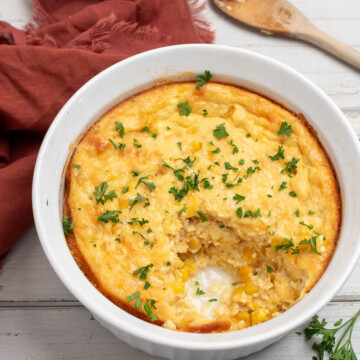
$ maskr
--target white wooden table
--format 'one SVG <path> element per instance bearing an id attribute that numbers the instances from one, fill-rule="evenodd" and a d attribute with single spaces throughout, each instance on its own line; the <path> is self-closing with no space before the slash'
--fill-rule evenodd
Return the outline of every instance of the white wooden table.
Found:
<path id="1" fill-rule="evenodd" d="M 67 290 L 59 280 L 48 263 L 40 245 L 34 228 L 32 228 L 22 238 L 9 254 L 6 265 L 0 273 L 0 285 L 4 286 L 0 292 L 0 360 L 34 359 L 38 360 L 77 359 L 96 360 L 100 358 L 111 360 L 156 359 L 152 356 L 132 348 L 116 338 L 93 319 L 91 315 Z M 266 36 L 236 23 L 218 12 L 213 5 L 207 9 L 208 17 L 216 31 L 216 43 L 244 48 L 264 54 L 288 64 L 311 80 L 326 92 L 343 111 L 358 135 L 360 135 L 360 72 L 348 66 L 314 47 L 298 41 L 274 36 Z M 360 0 L 292 0 L 296 5 L 319 27 L 340 40 L 360 50 Z M 341 317 L 346 318 L 352 316 L 360 307 L 360 262 L 353 273 L 337 296 L 319 313 L 331 322 Z M 246 358 L 269 359 L 305 359 L 310 360 L 313 354 L 310 344 L 296 334 L 292 333 L 279 342 L 262 351 Z M 31 19 L 32 0 L 0 0 L 0 20 L 7 21 L 17 27 L 21 27 Z M 360 355 L 360 323 L 352 337 L 356 352 Z M 354 214 L 354 221 L 359 221 L 358 214 Z"/>

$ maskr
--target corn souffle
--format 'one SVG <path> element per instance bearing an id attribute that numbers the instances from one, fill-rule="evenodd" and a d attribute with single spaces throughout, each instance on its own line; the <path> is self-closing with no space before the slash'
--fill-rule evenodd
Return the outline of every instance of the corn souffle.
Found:
<path id="1" fill-rule="evenodd" d="M 269 320 L 290 308 L 308 293 L 324 272 L 336 246 L 341 220 L 341 202 L 335 173 L 329 160 L 312 129 L 301 116 L 296 116 L 281 106 L 257 94 L 235 86 L 209 82 L 211 75 L 207 70 L 204 76 L 196 76 L 196 82 L 176 83 L 156 87 L 125 100 L 113 108 L 90 128 L 77 146 L 67 169 L 64 208 L 64 230 L 69 247 L 80 268 L 99 291 L 121 308 L 142 319 L 173 330 L 193 332 L 219 332 L 239 330 Z"/>

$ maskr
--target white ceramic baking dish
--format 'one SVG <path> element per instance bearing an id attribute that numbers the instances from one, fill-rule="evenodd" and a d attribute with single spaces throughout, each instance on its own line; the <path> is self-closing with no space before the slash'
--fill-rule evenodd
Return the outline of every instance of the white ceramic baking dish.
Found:
<path id="1" fill-rule="evenodd" d="M 97 75 L 76 92 L 57 115 L 45 137 L 38 156 L 33 181 L 33 208 L 36 227 L 43 248 L 55 272 L 70 291 L 94 316 L 104 326 L 121 339 L 133 346 L 155 355 L 173 359 L 204 359 L 208 360 L 233 359 L 259 350 L 278 340 L 287 333 L 305 322 L 331 300 L 344 283 L 357 261 L 360 251 L 360 221 L 356 218 L 360 213 L 360 151 L 357 137 L 344 116 L 335 104 L 315 85 L 300 74 L 279 62 L 255 53 L 235 48 L 215 45 L 180 45 L 155 50 L 140 54 L 116 64 Z M 77 266 L 65 242 L 62 225 L 62 209 L 65 167 L 69 158 L 69 149 L 100 115 L 119 102 L 132 95 L 161 83 L 177 80 L 193 80 L 193 73 L 202 74 L 206 68 L 215 74 L 211 80 L 243 86 L 264 95 L 293 111 L 304 115 L 316 131 L 335 168 L 341 188 L 343 219 L 339 243 L 330 265 L 320 280 L 307 296 L 292 308 L 276 318 L 262 324 L 231 333 L 199 334 L 177 332 L 145 322 L 129 314 L 116 306 L 95 289 Z"/>

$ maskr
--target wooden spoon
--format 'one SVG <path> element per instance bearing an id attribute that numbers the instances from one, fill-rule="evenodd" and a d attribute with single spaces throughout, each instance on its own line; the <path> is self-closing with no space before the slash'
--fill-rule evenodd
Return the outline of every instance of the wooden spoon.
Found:
<path id="1" fill-rule="evenodd" d="M 262 31 L 270 34 L 274 33 L 297 38 L 310 42 L 360 69 L 360 52 L 349 46 L 331 37 L 319 29 L 314 25 L 295 7 L 285 0 L 213 0 L 216 6 L 222 11 L 241 22 L 253 27 L 259 28 Z"/>

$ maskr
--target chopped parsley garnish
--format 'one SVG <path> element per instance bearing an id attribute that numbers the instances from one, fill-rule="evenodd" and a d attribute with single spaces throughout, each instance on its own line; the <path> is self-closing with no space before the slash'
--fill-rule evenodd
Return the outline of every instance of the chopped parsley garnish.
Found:
<path id="1" fill-rule="evenodd" d="M 121 243 L 121 241 L 120 237 L 116 237 L 118 238 L 115 238 L 115 241 L 119 243 Z"/>
<path id="2" fill-rule="evenodd" d="M 219 301 L 215 298 L 211 299 L 209 299 L 208 302 L 214 302 Z"/>
<path id="3" fill-rule="evenodd" d="M 171 187 L 169 191 L 170 194 L 174 195 L 175 200 L 179 202 L 188 194 L 188 191 L 184 188 L 180 189 L 174 188 L 176 187 Z"/>
<path id="4" fill-rule="evenodd" d="M 304 221 L 302 221 L 298 223 L 305 226 L 310 230 L 314 229 L 313 228 L 313 225 L 309 224 L 309 225 L 304 223 Z"/>
<path id="5" fill-rule="evenodd" d="M 203 111 L 203 114 L 202 114 L 205 118 L 208 114 L 208 111 L 205 109 L 201 110 Z"/>
<path id="6" fill-rule="evenodd" d="M 223 123 L 219 125 L 213 130 L 213 135 L 219 140 L 224 137 L 225 137 L 229 136 L 224 125 L 226 124 L 224 123 Z"/>
<path id="7" fill-rule="evenodd" d="M 308 215 L 313 215 L 316 213 L 311 210 L 309 210 Z"/>
<path id="8" fill-rule="evenodd" d="M 237 146 L 233 143 L 233 140 L 229 140 L 231 141 L 228 141 L 228 144 L 233 147 L 233 154 L 235 154 L 239 152 L 239 150 Z"/>
<path id="9" fill-rule="evenodd" d="M 136 224 L 140 224 L 138 225 L 143 226 L 145 224 L 149 223 L 149 221 L 143 218 L 142 219 L 141 221 L 139 218 L 132 218 L 131 221 L 127 222 L 127 223 L 131 225 Z"/>
<path id="10" fill-rule="evenodd" d="M 167 262 L 166 266 L 171 266 L 171 263 L 169 262 Z"/>
<path id="11" fill-rule="evenodd" d="M 146 290 L 152 285 L 147 281 L 145 281 L 144 285 L 144 289 Z"/>
<path id="12" fill-rule="evenodd" d="M 125 132 L 123 124 L 121 122 L 115 121 L 116 126 L 116 130 L 118 131 L 121 138 L 123 138 L 123 137 L 125 134 Z"/>
<path id="13" fill-rule="evenodd" d="M 291 161 L 287 163 L 285 163 L 286 167 L 282 170 L 281 171 L 282 174 L 286 174 L 290 177 L 291 177 L 296 174 L 297 163 L 299 162 L 299 159 L 297 159 L 293 157 Z"/>
<path id="14" fill-rule="evenodd" d="M 105 193 L 108 187 L 108 186 L 107 182 L 102 182 L 100 185 L 95 187 L 95 192 L 92 193 L 97 196 L 99 196 L 95 199 L 96 201 L 96 203 L 101 203 L 103 206 L 107 200 L 112 200 L 117 197 L 115 190 L 112 190 L 106 194 Z"/>
<path id="15" fill-rule="evenodd" d="M 295 198 L 296 196 L 297 198 L 297 194 L 293 191 L 289 192 L 289 194 L 290 196 Z"/>
<path id="16" fill-rule="evenodd" d="M 279 191 L 283 190 L 287 188 L 287 182 L 282 182 L 282 183 L 279 188 L 278 191 Z"/>
<path id="17" fill-rule="evenodd" d="M 181 160 L 187 165 L 187 166 L 192 167 L 194 163 L 196 160 L 196 158 L 193 159 L 195 160 L 191 160 L 189 155 L 187 158 Z"/>
<path id="18" fill-rule="evenodd" d="M 156 301 L 152 299 L 146 299 L 146 304 L 144 305 L 144 309 L 146 312 L 148 316 L 152 321 L 156 321 L 158 319 L 157 318 L 153 313 L 151 309 L 151 307 L 155 309 L 156 309 L 155 305 Z M 133 295 L 127 296 L 127 297 L 128 302 L 132 302 L 130 301 L 137 299 L 134 305 L 134 308 L 142 309 L 142 301 L 140 297 L 141 293 L 137 289 L 137 291 L 132 294 Z"/>
<path id="19" fill-rule="evenodd" d="M 234 195 L 233 200 L 237 201 L 236 202 L 237 205 L 240 201 L 246 200 L 245 199 L 245 197 L 239 194 L 235 194 L 235 197 Z"/>
<path id="20" fill-rule="evenodd" d="M 182 151 L 182 142 L 178 142 L 177 144 L 180 150 Z"/>
<path id="21" fill-rule="evenodd" d="M 284 238 L 282 243 L 279 245 L 274 246 L 274 250 L 276 251 L 280 250 L 284 250 L 286 254 L 291 250 L 291 254 L 297 254 L 299 253 L 299 249 L 297 246 L 295 247 L 294 243 L 291 237 L 289 240 L 288 238 Z"/>
<path id="22" fill-rule="evenodd" d="M 179 110 L 179 114 L 182 115 L 189 116 L 192 111 L 192 110 L 187 101 L 183 102 L 180 102 L 177 106 Z"/>
<path id="23" fill-rule="evenodd" d="M 278 132 L 278 135 L 284 134 L 289 137 L 293 132 L 291 126 L 292 125 L 288 125 L 287 122 L 282 122 L 280 128 Z"/>
<path id="24" fill-rule="evenodd" d="M 242 207 L 239 207 L 236 211 L 236 215 L 240 218 L 244 217 L 243 216 L 243 211 Z"/>
<path id="25" fill-rule="evenodd" d="M 141 171 L 132 170 L 131 172 L 132 176 L 136 177 L 139 176 L 140 172 Z"/>
<path id="26" fill-rule="evenodd" d="M 156 301 L 152 299 L 147 299 L 146 302 L 145 306 L 144 304 L 144 309 L 146 312 L 148 316 L 152 321 L 156 321 L 157 319 L 157 318 L 153 312 L 152 312 L 151 308 L 152 308 L 156 309 L 155 305 Z"/>
<path id="27" fill-rule="evenodd" d="M 126 296 L 128 301 L 129 302 L 137 298 L 141 295 L 140 291 L 136 290 L 138 291 L 135 292 L 131 295 L 130 296 Z"/>
<path id="28" fill-rule="evenodd" d="M 317 249 L 317 236 L 314 236 L 310 239 L 305 239 L 300 242 L 299 245 L 304 245 L 309 244 L 310 248 L 315 254 L 320 255 L 320 254 Z"/>
<path id="29" fill-rule="evenodd" d="M 187 210 L 187 207 L 185 206 L 179 211 L 178 216 L 179 218 L 182 212 L 183 213 L 184 211 L 184 214 Z"/>
<path id="30" fill-rule="evenodd" d="M 231 286 L 236 286 L 237 284 L 237 282 L 235 282 L 231 284 L 233 285 Z"/>
<path id="31" fill-rule="evenodd" d="M 245 164 L 245 160 L 244 159 L 240 159 L 239 162 L 239 164 L 240 166 Z"/>
<path id="32" fill-rule="evenodd" d="M 195 81 L 196 79 L 197 86 L 196 84 L 196 88 L 199 92 L 201 86 L 202 86 L 210 80 L 212 76 L 211 72 L 209 70 L 205 70 L 205 76 L 196 76 Z"/>
<path id="33" fill-rule="evenodd" d="M 279 146 L 278 148 L 278 152 L 274 155 L 273 156 L 269 156 L 269 157 L 272 161 L 276 161 L 280 159 L 284 159 L 284 151 L 283 146 Z"/>
<path id="34" fill-rule="evenodd" d="M 360 309 L 354 316 L 344 323 L 342 319 L 339 320 L 334 323 L 334 328 L 330 329 L 324 328 L 327 324 L 326 320 L 324 319 L 320 322 L 317 314 L 312 319 L 309 328 L 305 328 L 304 332 L 305 336 L 309 341 L 313 336 L 322 337 L 321 342 L 314 342 L 312 346 L 313 350 L 317 351 L 318 358 L 313 356 L 314 360 L 319 358 L 320 360 L 324 359 L 325 350 L 330 355 L 330 360 L 356 360 L 357 358 L 354 350 L 352 346 L 351 338 L 355 324 L 360 315 Z M 335 337 L 336 333 L 343 329 L 341 337 L 337 341 Z"/>
<path id="35" fill-rule="evenodd" d="M 209 221 L 208 220 L 206 216 L 205 216 L 203 212 L 199 211 L 197 211 L 197 215 L 198 214 L 200 218 L 202 223 L 205 222 Z"/>
<path id="36" fill-rule="evenodd" d="M 198 286 L 199 284 L 199 282 L 197 281 L 195 281 L 195 286 Z"/>
<path id="37" fill-rule="evenodd" d="M 248 132 L 246 135 L 247 138 L 250 138 L 251 136 L 250 132 L 249 134 Z"/>
<path id="38" fill-rule="evenodd" d="M 197 288 L 196 295 L 203 295 L 206 293 L 204 291 L 199 288 Z"/>
<path id="39" fill-rule="evenodd" d="M 133 275 L 139 275 L 140 273 L 139 279 L 142 280 L 146 280 L 151 267 L 153 267 L 153 265 L 152 263 L 150 264 L 139 268 L 133 272 Z"/>
<path id="40" fill-rule="evenodd" d="M 140 148 L 143 146 L 139 144 L 138 145 L 138 140 L 137 139 L 133 139 L 133 144 L 136 148 Z"/>
<path id="41" fill-rule="evenodd" d="M 266 267 L 266 272 L 269 273 L 274 273 L 274 269 L 270 266 L 269 265 L 265 265 Z"/>
<path id="42" fill-rule="evenodd" d="M 138 186 L 142 183 L 148 187 L 150 191 L 151 192 L 155 190 L 156 189 L 156 185 L 152 182 L 145 181 L 143 180 L 149 179 L 149 176 L 145 176 L 147 177 L 140 177 L 138 181 L 136 186 L 135 187 L 136 190 Z"/>
<path id="43" fill-rule="evenodd" d="M 253 168 L 252 166 L 248 168 L 246 172 L 247 172 L 247 176 L 248 175 L 252 174 L 256 172 L 256 170 L 260 171 L 262 169 L 259 167 L 255 167 Z"/>
<path id="44" fill-rule="evenodd" d="M 63 218 L 63 226 L 64 234 L 67 235 L 68 235 L 73 231 L 74 223 L 70 218 L 68 215 L 64 215 Z"/>
<path id="45" fill-rule="evenodd" d="M 211 189 L 215 186 L 211 185 L 211 184 L 207 178 L 204 178 L 199 182 L 204 184 L 203 185 L 204 189 Z"/>
<path id="46" fill-rule="evenodd" d="M 215 150 L 211 151 L 212 153 L 216 154 L 221 152 L 220 148 L 216 148 Z"/>
<path id="47" fill-rule="evenodd" d="M 142 201 L 146 202 L 144 204 L 144 208 L 150 205 L 148 198 L 142 196 L 141 194 L 137 193 L 137 194 L 136 198 L 130 200 L 129 203 L 131 207 L 130 208 L 130 212 L 132 209 L 138 202 Z"/>
<path id="48" fill-rule="evenodd" d="M 220 228 L 225 228 L 225 225 L 223 224 L 218 227 Z"/>
<path id="49" fill-rule="evenodd" d="M 272 198 L 272 195 L 268 194 L 267 195 L 268 198 Z"/>
<path id="50" fill-rule="evenodd" d="M 99 215 L 97 220 L 102 222 L 107 223 L 110 221 L 114 223 L 121 223 L 122 225 L 122 221 L 117 217 L 123 212 L 116 210 L 111 210 L 113 211 L 107 210 L 106 213 L 103 213 Z"/>
<path id="51" fill-rule="evenodd" d="M 167 168 L 173 170 L 174 174 L 177 178 L 179 181 L 183 181 L 184 180 L 184 176 L 180 173 L 184 173 L 185 172 L 184 168 L 181 168 L 176 170 L 172 167 L 166 163 L 162 160 L 163 164 L 162 166 Z"/>
<path id="52" fill-rule="evenodd" d="M 145 245 L 150 245 L 151 249 L 154 245 L 154 243 L 152 243 L 143 235 L 139 232 L 135 231 L 133 231 L 133 235 L 139 234 L 137 235 L 141 236 L 144 240 L 144 245 L 147 246 Z"/>
<path id="53" fill-rule="evenodd" d="M 257 218 L 262 216 L 260 210 L 261 209 L 257 209 L 257 210 L 253 212 L 250 210 L 246 210 L 244 214 L 244 218 L 250 217 L 253 218 Z"/>
<path id="54" fill-rule="evenodd" d="M 296 216 L 297 217 L 301 216 L 300 215 L 299 209 L 297 209 L 294 213 Z"/>
<path id="55" fill-rule="evenodd" d="M 72 164 L 72 166 L 78 169 L 81 168 L 81 165 L 76 164 Z"/>
<path id="56" fill-rule="evenodd" d="M 116 145 L 110 138 L 109 140 L 113 146 L 115 148 L 113 149 L 118 149 L 118 148 L 122 151 L 124 151 L 124 149 L 126 145 L 127 144 L 121 143 L 118 144 L 120 145 Z"/>
<path id="57" fill-rule="evenodd" d="M 193 173 L 192 175 L 186 176 L 186 181 L 184 181 L 182 189 L 177 189 L 174 187 L 170 188 L 169 193 L 173 194 L 176 200 L 180 202 L 182 198 L 186 196 L 190 190 L 199 191 L 200 191 L 198 186 L 199 184 L 198 176 L 199 178 L 199 173 Z"/>
<path id="58" fill-rule="evenodd" d="M 256 159 L 255 159 L 251 161 L 255 164 L 259 164 L 259 161 Z"/>
<path id="59" fill-rule="evenodd" d="M 141 131 L 141 133 L 146 132 L 150 134 L 151 134 L 151 135 L 155 140 L 157 137 L 157 133 L 150 131 L 150 129 L 146 126 L 147 127 L 143 127 Z"/>
<path id="60" fill-rule="evenodd" d="M 129 189 L 129 186 L 126 186 L 122 187 L 122 193 L 127 193 Z"/>
<path id="61" fill-rule="evenodd" d="M 232 170 L 236 172 L 238 169 L 238 168 L 233 167 L 229 162 L 225 162 L 225 164 L 224 164 L 226 169 L 228 170 Z"/>

